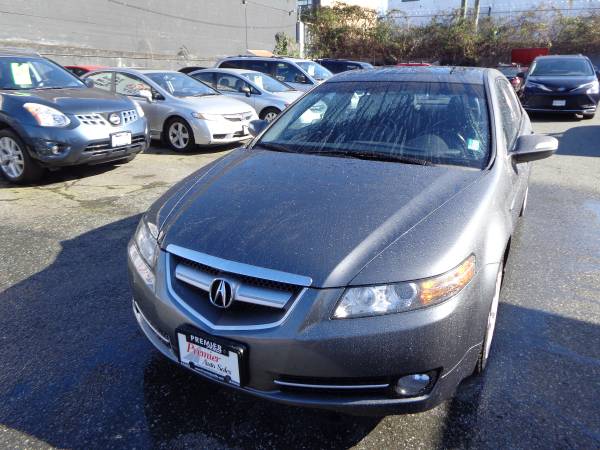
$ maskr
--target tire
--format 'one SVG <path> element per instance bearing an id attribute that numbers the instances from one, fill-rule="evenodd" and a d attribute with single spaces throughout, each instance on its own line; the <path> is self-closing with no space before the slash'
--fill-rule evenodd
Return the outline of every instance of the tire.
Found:
<path id="1" fill-rule="evenodd" d="M 186 152 L 190 151 L 195 147 L 195 143 L 192 128 L 184 119 L 177 117 L 169 120 L 166 124 L 164 130 L 164 141 L 174 152 Z"/>
<path id="2" fill-rule="evenodd" d="M 475 375 L 481 375 L 486 368 L 489 357 L 493 335 L 495 327 L 500 294 L 504 272 L 504 266 L 501 262 L 496 280 L 494 295 L 488 316 L 484 338 L 481 351 L 473 373 Z"/>
<path id="3" fill-rule="evenodd" d="M 276 108 L 272 107 L 267 107 L 261 111 L 260 118 L 261 119 L 266 121 L 270 123 L 272 121 L 279 115 L 281 111 Z"/>
<path id="4" fill-rule="evenodd" d="M 583 120 L 590 120 L 594 118 L 595 114 L 596 113 L 583 113 L 582 116 Z"/>
<path id="5" fill-rule="evenodd" d="M 0 132 L 0 172 L 8 181 L 18 184 L 26 184 L 35 182 L 42 178 L 46 170 L 42 167 L 30 156 L 25 144 L 14 132 L 8 129 L 2 129 Z"/>

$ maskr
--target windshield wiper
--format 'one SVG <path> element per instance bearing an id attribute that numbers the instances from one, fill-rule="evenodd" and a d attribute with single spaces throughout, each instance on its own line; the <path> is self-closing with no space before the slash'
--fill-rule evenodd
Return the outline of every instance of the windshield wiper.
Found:
<path id="1" fill-rule="evenodd" d="M 311 150 L 302 152 L 312 154 L 327 156 L 337 156 L 349 158 L 394 162 L 426 166 L 431 166 L 434 164 L 429 161 L 417 158 L 410 157 L 402 155 L 390 154 L 375 152 L 354 151 L 342 150 Z"/>

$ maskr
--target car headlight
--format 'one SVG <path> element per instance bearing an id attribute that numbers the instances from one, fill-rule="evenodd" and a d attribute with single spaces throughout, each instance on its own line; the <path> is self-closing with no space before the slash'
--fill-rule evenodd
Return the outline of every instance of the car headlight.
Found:
<path id="1" fill-rule="evenodd" d="M 444 274 L 434 277 L 415 281 L 373 286 L 353 287 L 346 289 L 333 314 L 333 318 L 338 319 L 362 317 L 381 315 L 408 311 L 438 304 L 457 294 L 468 284 L 475 274 L 475 256 L 471 255 L 460 264 Z"/>
<path id="2" fill-rule="evenodd" d="M 155 279 L 153 271 L 156 261 L 158 253 L 158 243 L 157 241 L 158 231 L 155 225 L 147 222 L 143 217 L 136 230 L 133 241 L 129 247 L 129 255 L 132 262 L 138 273 L 150 288 L 154 290 L 154 285 Z"/>
<path id="3" fill-rule="evenodd" d="M 143 108 L 136 102 L 134 101 L 133 103 L 139 118 L 144 117 L 145 115 Z"/>
<path id="4" fill-rule="evenodd" d="M 25 103 L 23 106 L 34 118 L 40 126 L 47 127 L 65 127 L 70 124 L 70 120 L 67 116 L 57 109 L 36 103 Z"/>
<path id="5" fill-rule="evenodd" d="M 211 114 L 196 112 L 192 113 L 193 117 L 198 119 L 212 121 L 216 121 L 223 120 L 223 116 L 219 114 Z"/>
<path id="6" fill-rule="evenodd" d="M 550 91 L 552 90 L 542 84 L 536 83 L 529 81 L 528 80 L 525 87 L 528 88 L 534 88 L 539 89 L 545 91 Z"/>
<path id="7" fill-rule="evenodd" d="M 577 90 L 584 89 L 586 90 L 586 94 L 596 94 L 600 93 L 599 85 L 598 81 L 594 81 L 592 82 L 583 84 L 577 87 Z"/>

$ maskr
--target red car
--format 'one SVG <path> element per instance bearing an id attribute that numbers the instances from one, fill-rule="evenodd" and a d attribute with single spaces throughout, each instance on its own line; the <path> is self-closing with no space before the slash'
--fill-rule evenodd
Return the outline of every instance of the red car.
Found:
<path id="1" fill-rule="evenodd" d="M 68 66 L 64 66 L 65 68 L 75 75 L 79 77 L 80 77 L 89 72 L 106 68 L 106 66 L 92 65 L 72 65 Z"/>

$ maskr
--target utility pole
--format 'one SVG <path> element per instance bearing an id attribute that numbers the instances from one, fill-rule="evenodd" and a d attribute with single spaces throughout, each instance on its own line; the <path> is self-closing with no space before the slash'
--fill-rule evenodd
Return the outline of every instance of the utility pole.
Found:
<path id="1" fill-rule="evenodd" d="M 480 0 L 474 0 L 474 29 L 476 33 L 478 30 L 478 25 L 480 13 Z"/>
<path id="2" fill-rule="evenodd" d="M 467 15 L 467 0 L 461 0 L 461 4 L 460 11 L 462 19 L 466 19 Z"/>

